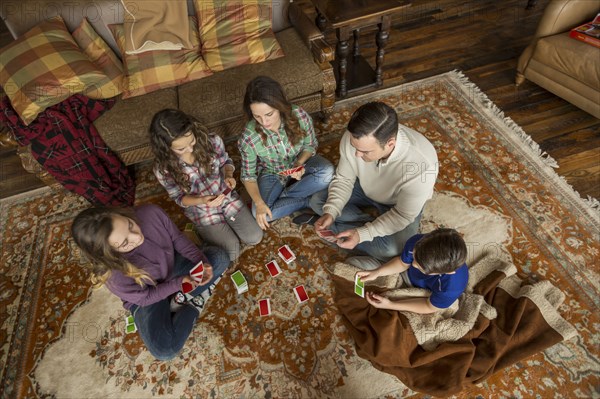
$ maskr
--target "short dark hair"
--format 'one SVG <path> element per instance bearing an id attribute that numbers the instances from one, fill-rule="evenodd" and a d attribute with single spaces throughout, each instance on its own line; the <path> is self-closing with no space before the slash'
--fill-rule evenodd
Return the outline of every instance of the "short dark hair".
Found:
<path id="1" fill-rule="evenodd" d="M 439 228 L 425 235 L 417 241 L 413 251 L 415 260 L 426 274 L 436 273 L 440 274 L 453 272 L 464 264 L 467 256 L 467 247 L 462 237 L 456 230 L 449 228 Z"/>
<path id="2" fill-rule="evenodd" d="M 351 117 L 347 128 L 354 138 L 358 139 L 372 134 L 377 140 L 382 147 L 387 143 L 389 139 L 396 137 L 398 130 L 398 119 L 396 111 L 392 108 L 384 103 L 380 102 L 370 102 L 363 105 L 356 110 Z"/>

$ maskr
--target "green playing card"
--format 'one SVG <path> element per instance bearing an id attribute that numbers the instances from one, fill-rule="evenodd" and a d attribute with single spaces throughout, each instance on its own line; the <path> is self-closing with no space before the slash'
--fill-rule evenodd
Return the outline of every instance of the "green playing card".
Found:
<path id="1" fill-rule="evenodd" d="M 133 315 L 128 315 L 126 318 L 126 324 L 129 325 L 134 324 L 134 320 Z"/>
<path id="2" fill-rule="evenodd" d="M 231 277 L 235 285 L 238 287 L 245 284 L 246 282 L 246 280 L 243 274 L 238 270 L 231 275 Z"/>
<path id="3" fill-rule="evenodd" d="M 355 283 L 354 292 L 358 295 L 364 298 L 364 283 L 357 274 L 355 277 Z"/>
<path id="4" fill-rule="evenodd" d="M 356 279 L 355 284 L 361 288 L 364 288 L 364 282 L 360 279 L 361 278 L 357 276 Z"/>
<path id="5" fill-rule="evenodd" d="M 357 284 L 356 283 L 354 290 L 356 294 L 364 298 L 364 287 L 362 287 Z"/>
<path id="6" fill-rule="evenodd" d="M 126 332 L 128 333 L 132 333 L 136 331 L 137 329 L 135 325 L 136 324 L 131 324 L 126 326 Z"/>

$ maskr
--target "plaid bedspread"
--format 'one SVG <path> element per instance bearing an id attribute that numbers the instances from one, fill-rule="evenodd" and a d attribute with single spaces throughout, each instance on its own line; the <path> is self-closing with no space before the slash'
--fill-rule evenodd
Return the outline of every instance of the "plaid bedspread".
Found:
<path id="1" fill-rule="evenodd" d="M 114 100 L 94 100 L 78 94 L 70 97 L 62 102 L 47 109 L 38 115 L 37 119 L 27 126 L 22 121 L 12 107 L 6 96 L 0 105 L 0 119 L 11 131 L 19 144 L 25 146 L 31 144 L 31 152 L 36 160 L 67 189 L 82 196 L 95 205 L 125 206 L 133 204 L 135 197 L 135 185 L 134 180 L 123 163 L 106 145 L 92 122 L 114 105 Z"/>

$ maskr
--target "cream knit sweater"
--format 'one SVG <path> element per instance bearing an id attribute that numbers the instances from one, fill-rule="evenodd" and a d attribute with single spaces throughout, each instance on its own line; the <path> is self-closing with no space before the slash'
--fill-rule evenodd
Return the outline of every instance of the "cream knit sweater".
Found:
<path id="1" fill-rule="evenodd" d="M 366 162 L 355 155 L 355 150 L 350 143 L 350 132 L 345 132 L 340 143 L 340 157 L 335 176 L 329 187 L 327 201 L 323 208 L 324 213 L 328 213 L 337 218 L 350 197 L 357 177 L 364 192 L 371 199 L 379 203 L 393 206 L 390 210 L 357 229 L 360 237 L 360 242 L 369 241 L 376 237 L 390 235 L 402 230 L 412 222 L 421 211 L 426 201 L 432 197 L 433 189 L 438 173 L 438 161 L 435 148 L 424 136 L 414 130 L 400 124 L 395 147 L 391 154 L 385 161 L 375 162 Z"/>

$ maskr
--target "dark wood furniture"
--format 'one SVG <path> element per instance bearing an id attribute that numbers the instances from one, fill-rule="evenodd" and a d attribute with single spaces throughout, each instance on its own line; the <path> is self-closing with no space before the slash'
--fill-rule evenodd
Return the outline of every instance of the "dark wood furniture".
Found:
<path id="1" fill-rule="evenodd" d="M 384 49 L 388 40 L 392 17 L 411 5 L 408 0 L 311 0 L 317 11 L 316 25 L 323 31 L 330 27 L 336 30 L 337 39 L 336 56 L 334 63 L 334 69 L 337 85 L 337 96 L 341 98 L 346 97 L 348 93 L 369 87 L 380 87 L 383 83 L 382 72 L 384 56 Z M 377 52 L 376 57 L 376 67 L 374 71 L 369 64 L 360 54 L 360 29 L 375 25 L 379 26 L 376 35 Z M 348 57 L 350 53 L 349 39 L 352 33 L 353 39 L 352 57 Z"/>

